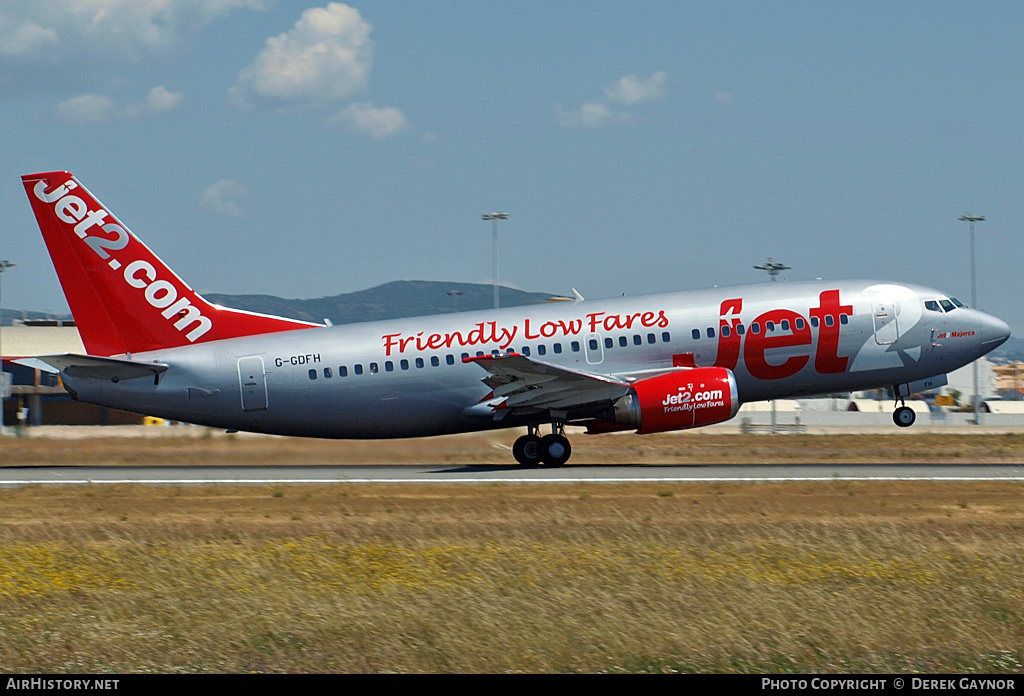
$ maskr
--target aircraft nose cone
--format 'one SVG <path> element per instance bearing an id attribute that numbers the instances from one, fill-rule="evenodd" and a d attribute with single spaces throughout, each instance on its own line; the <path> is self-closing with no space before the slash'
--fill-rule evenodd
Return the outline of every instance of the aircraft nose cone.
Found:
<path id="1" fill-rule="evenodd" d="M 983 315 L 981 332 L 982 346 L 987 352 L 994 349 L 1003 343 L 1009 338 L 1011 330 L 1007 323 L 995 317 L 988 315 Z"/>

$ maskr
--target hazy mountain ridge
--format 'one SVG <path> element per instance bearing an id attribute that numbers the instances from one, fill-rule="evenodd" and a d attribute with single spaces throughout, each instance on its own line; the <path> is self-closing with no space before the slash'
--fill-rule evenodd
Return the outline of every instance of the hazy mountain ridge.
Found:
<path id="1" fill-rule="evenodd" d="M 267 295 L 203 294 L 208 301 L 229 307 L 318 323 L 328 319 L 334 324 L 341 324 L 487 309 L 493 308 L 493 286 L 481 284 L 442 282 L 438 281 L 394 281 L 370 289 L 315 299 L 288 299 Z M 499 290 L 499 300 L 502 307 L 519 306 L 549 302 L 555 295 L 522 291 L 502 286 Z"/>
<path id="2" fill-rule="evenodd" d="M 989 358 L 996 362 L 1024 361 L 1024 339 L 1018 338 L 1011 336 L 1004 344 L 988 354 Z"/>
<path id="3" fill-rule="evenodd" d="M 61 320 L 71 320 L 71 314 L 61 314 L 50 312 L 29 311 L 23 310 L 3 309 L 0 313 L 0 325 L 7 326 L 12 325 L 15 321 L 30 320 L 44 320 L 48 319 Z"/>

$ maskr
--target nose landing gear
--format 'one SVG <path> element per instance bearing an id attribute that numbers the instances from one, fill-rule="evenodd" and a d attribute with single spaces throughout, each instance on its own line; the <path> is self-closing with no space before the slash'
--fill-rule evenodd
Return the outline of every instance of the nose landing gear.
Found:
<path id="1" fill-rule="evenodd" d="M 893 416 L 894 423 L 900 427 L 910 427 L 916 420 L 916 413 L 909 407 L 905 406 L 904 400 L 900 399 L 900 406 L 894 411 Z"/>
<path id="2" fill-rule="evenodd" d="M 564 465 L 571 455 L 571 446 L 564 434 L 564 423 L 552 423 L 552 433 L 541 437 L 539 433 L 539 425 L 529 425 L 527 434 L 517 439 L 513 445 L 513 455 L 517 462 L 526 467 L 534 467 L 543 465 L 555 467 Z"/>

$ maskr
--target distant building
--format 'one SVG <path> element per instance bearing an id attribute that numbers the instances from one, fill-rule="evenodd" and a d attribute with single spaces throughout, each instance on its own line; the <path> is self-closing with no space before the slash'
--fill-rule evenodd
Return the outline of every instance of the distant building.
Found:
<path id="1" fill-rule="evenodd" d="M 993 365 L 993 370 L 995 374 L 995 390 L 1003 399 L 1016 401 L 1024 400 L 1024 361 L 1014 361 L 1004 364 Z"/>
<path id="2" fill-rule="evenodd" d="M 17 359 L 45 355 L 86 352 L 78 331 L 73 321 L 47 320 L 18 321 L 12 326 L 5 326 L 0 329 L 1 363 L 4 371 L 12 375 L 12 396 L 4 401 L 4 423 L 9 426 L 22 422 L 26 425 L 56 424 L 75 425 L 133 424 L 142 422 L 142 416 L 74 401 L 63 387 L 58 375 L 13 363 Z M 19 411 L 26 416 L 23 421 L 19 419 Z"/>
<path id="3" fill-rule="evenodd" d="M 959 393 L 959 406 L 971 405 L 974 389 L 973 364 L 969 364 L 948 374 L 948 385 L 942 388 L 941 393 L 949 394 L 955 391 Z M 983 400 L 997 395 L 996 376 L 993 364 L 988 358 L 984 357 L 978 360 L 978 391 Z"/>
<path id="4" fill-rule="evenodd" d="M 1002 389 L 998 391 L 999 398 L 1006 401 L 1024 401 L 1024 388 L 1019 389 Z"/>

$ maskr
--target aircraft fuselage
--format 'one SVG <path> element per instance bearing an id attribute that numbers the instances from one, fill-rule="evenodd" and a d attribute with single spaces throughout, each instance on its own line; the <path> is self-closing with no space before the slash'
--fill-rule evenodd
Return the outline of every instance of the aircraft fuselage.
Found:
<path id="1" fill-rule="evenodd" d="M 741 402 L 886 387 L 942 375 L 970 362 L 1005 340 L 1008 330 L 1002 321 L 963 305 L 946 312 L 936 303 L 949 300 L 944 293 L 919 286 L 868 281 L 767 284 L 590 301 L 558 303 L 281 332 L 132 354 L 133 361 L 166 363 L 169 367 L 160 377 L 106 382 L 64 376 L 65 383 L 85 402 L 216 427 L 291 435 L 343 438 L 379 438 L 435 435 L 526 424 L 530 417 L 497 420 L 465 412 L 488 396 L 490 389 L 480 381 L 487 375 L 465 357 L 512 351 L 541 362 L 630 380 L 673 368 L 721 366 L 734 372 Z M 592 417 L 593 409 L 566 415 L 566 422 Z"/>

